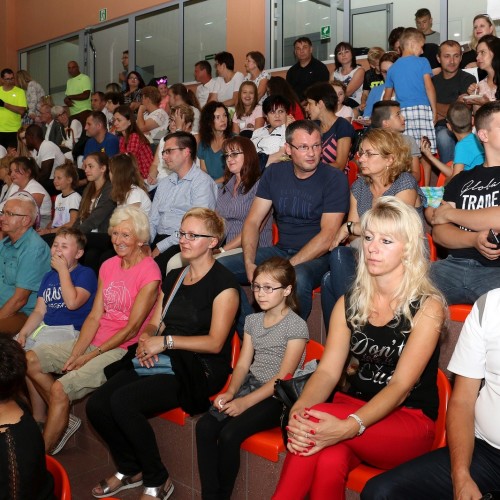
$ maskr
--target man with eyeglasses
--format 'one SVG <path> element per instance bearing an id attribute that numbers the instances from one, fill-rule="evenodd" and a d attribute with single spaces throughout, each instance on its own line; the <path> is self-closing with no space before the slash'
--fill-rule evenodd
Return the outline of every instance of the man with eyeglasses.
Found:
<path id="1" fill-rule="evenodd" d="M 312 292 L 321 282 L 322 277 L 329 269 L 329 247 L 349 208 L 349 190 L 347 178 L 340 170 L 321 162 L 321 133 L 318 125 L 309 120 L 298 120 L 289 125 L 286 130 L 285 152 L 292 160 L 271 165 L 262 174 L 257 192 L 242 230 L 242 242 L 243 254 L 222 257 L 218 261 L 232 271 L 241 284 L 252 282 L 255 267 L 272 256 L 287 257 L 295 268 L 297 280 L 297 291 L 301 317 L 306 320 L 312 308 Z M 258 248 L 259 231 L 272 210 L 278 227 L 279 241 L 274 247 Z M 240 293 L 241 306 L 237 327 L 239 335 L 243 336 L 245 317 L 254 312 L 245 293 Z"/>
<path id="2" fill-rule="evenodd" d="M 86 117 L 91 113 L 91 101 L 90 97 L 92 88 L 90 78 L 86 75 L 81 73 L 77 61 L 69 61 L 67 67 L 70 78 L 67 81 L 64 102 L 69 109 L 71 117 L 80 121 L 83 128 L 85 125 Z"/>
<path id="3" fill-rule="evenodd" d="M 0 333 L 14 336 L 19 332 L 34 308 L 42 278 L 50 269 L 50 250 L 48 246 L 32 227 L 37 217 L 37 206 L 30 194 L 25 192 L 20 192 L 15 194 L 8 199 L 0 212 L 0 224 L 5 237 L 0 242 Z"/>
<path id="4" fill-rule="evenodd" d="M 0 144 L 6 148 L 11 145 L 17 143 L 17 131 L 21 128 L 22 118 L 27 109 L 27 105 L 26 96 L 24 90 L 15 85 L 15 81 L 14 72 L 8 68 L 4 68 L 0 73 L 1 84 L 0 89 Z"/>
<path id="5" fill-rule="evenodd" d="M 201 207 L 215 209 L 217 197 L 217 186 L 211 177 L 195 165 L 197 145 L 194 136 L 189 133 L 180 131 L 171 133 L 166 136 L 161 154 L 166 166 L 172 173 L 167 177 L 160 180 L 154 196 L 149 216 L 150 222 L 151 245 L 152 251 L 151 255 L 156 261 L 164 276 L 169 259 L 180 251 L 179 238 L 176 233 L 179 229 L 183 215 L 190 209 L 194 207 Z"/>

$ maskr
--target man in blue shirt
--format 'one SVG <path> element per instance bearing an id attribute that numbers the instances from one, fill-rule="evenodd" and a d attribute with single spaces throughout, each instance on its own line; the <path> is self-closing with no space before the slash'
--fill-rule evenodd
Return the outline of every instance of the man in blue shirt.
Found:
<path id="1" fill-rule="evenodd" d="M 0 334 L 16 335 L 26 321 L 28 316 L 33 310 L 42 278 L 50 269 L 50 248 L 32 228 L 37 216 L 37 206 L 30 194 L 25 192 L 18 192 L 8 199 L 0 213 L 0 224 L 6 237 L 0 243 Z"/>
<path id="2" fill-rule="evenodd" d="M 321 282 L 322 277 L 329 270 L 329 248 L 349 208 L 349 190 L 347 178 L 340 170 L 321 162 L 322 143 L 320 128 L 311 120 L 298 120 L 287 126 L 286 133 L 285 153 L 291 157 L 291 161 L 273 164 L 266 169 L 260 180 L 258 189 L 242 231 L 242 243 L 243 253 L 220 258 L 219 262 L 232 271 L 242 285 L 251 282 L 256 266 L 273 256 L 287 257 L 296 269 L 297 288 L 301 317 L 307 320 L 312 306 L 312 292 Z M 274 247 L 258 248 L 259 231 L 263 222 L 269 215 L 272 207 L 278 228 L 280 240 Z M 239 335 L 243 334 L 244 318 L 253 312 L 245 293 L 241 293 L 241 311 L 237 326 Z"/>
<path id="3" fill-rule="evenodd" d="M 215 209 L 217 197 L 217 186 L 211 177 L 195 165 L 197 145 L 193 135 L 186 132 L 175 132 L 166 136 L 163 149 L 161 153 L 167 168 L 173 173 L 159 182 L 152 204 L 149 216 L 152 242 L 152 256 L 156 261 L 164 274 L 167 264 L 171 257 L 180 251 L 175 231 L 179 230 L 183 215 L 190 209 L 194 207 L 201 207 Z"/>
<path id="4" fill-rule="evenodd" d="M 85 144 L 84 153 L 84 159 L 90 154 L 96 152 L 102 152 L 106 154 L 110 157 L 119 153 L 119 141 L 118 137 L 112 134 L 107 131 L 107 124 L 106 117 L 102 111 L 93 111 L 86 120 L 85 129 L 86 134 L 89 138 Z"/>

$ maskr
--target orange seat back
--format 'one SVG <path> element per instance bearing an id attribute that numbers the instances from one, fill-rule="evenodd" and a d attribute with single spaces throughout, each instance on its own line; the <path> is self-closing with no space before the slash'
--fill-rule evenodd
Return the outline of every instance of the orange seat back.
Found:
<path id="1" fill-rule="evenodd" d="M 71 500 L 71 488 L 68 475 L 66 471 L 62 465 L 54 458 L 52 456 L 46 455 L 46 462 L 47 470 L 50 472 L 54 479 L 54 493 L 57 499 L 58 500 Z"/>

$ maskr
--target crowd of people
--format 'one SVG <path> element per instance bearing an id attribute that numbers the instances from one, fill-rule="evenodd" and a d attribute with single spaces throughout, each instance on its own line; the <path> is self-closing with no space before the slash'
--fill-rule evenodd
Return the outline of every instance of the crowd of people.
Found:
<path id="1" fill-rule="evenodd" d="M 1 70 L 0 95 L 0 401 L 0 447 L 7 458 L 19 455 L 19 471 L 9 468 L 8 487 L 33 488 L 22 484 L 25 440 L 40 428 L 32 453 L 58 454 L 82 423 L 70 412 L 72 403 L 88 395 L 87 418 L 109 448 L 118 471 L 92 488 L 93 497 L 104 498 L 143 485 L 141 500 L 170 498 L 175 486 L 162 459 L 149 417 L 179 406 L 192 415 L 204 413 L 195 428 L 203 499 L 230 499 L 238 473 L 240 444 L 251 434 L 280 425 L 281 405 L 272 396 L 275 381 L 303 366 L 314 289 L 321 286 L 322 311 L 328 336 L 324 356 L 290 413 L 286 460 L 273 499 L 343 498 L 348 472 L 362 462 L 390 471 L 368 482 L 361 498 L 477 498 L 500 487 L 500 437 L 493 418 L 500 405 L 495 314 L 500 284 L 500 44 L 492 21 L 485 13 L 474 17 L 471 50 L 465 53 L 455 40 L 440 41 L 427 8 L 416 11 L 416 27 L 396 28 L 389 39 L 390 52 L 374 46 L 368 51 L 368 70 L 356 62 L 356 51 L 347 41 L 336 45 L 334 71 L 313 56 L 313 43 L 305 36 L 294 41 L 295 63 L 284 78 L 266 72 L 264 55 L 248 51 L 245 61 L 246 76 L 236 70 L 231 52 L 215 54 L 216 78 L 208 61 L 195 63 L 196 92 L 161 75 L 146 84 L 140 70 L 128 71 L 128 50 L 123 53 L 119 82 L 96 92 L 76 61 L 69 61 L 64 106 L 56 105 L 27 71 Z M 432 452 L 438 404 L 437 375 L 440 336 L 447 304 L 474 304 L 448 368 L 457 375 L 448 417 L 448 448 Z M 241 353 L 229 384 L 231 342 L 241 340 Z M 429 226 L 433 242 L 447 254 L 429 263 Z M 38 472 L 39 492 L 52 488 L 48 474 Z M 30 406 L 21 398 L 24 379 Z M 353 168 L 359 178 L 348 182 Z"/>

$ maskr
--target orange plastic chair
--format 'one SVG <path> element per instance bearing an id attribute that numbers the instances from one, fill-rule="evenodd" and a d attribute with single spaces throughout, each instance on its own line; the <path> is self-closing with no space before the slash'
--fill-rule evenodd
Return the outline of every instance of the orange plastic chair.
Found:
<path id="1" fill-rule="evenodd" d="M 352 160 L 348 162 L 349 171 L 348 169 L 348 179 L 349 187 L 351 187 L 353 183 L 357 180 L 359 173 L 359 169 L 357 163 L 353 160 Z"/>
<path id="2" fill-rule="evenodd" d="M 448 402 L 452 391 L 450 383 L 443 371 L 438 368 L 437 379 L 437 384 L 439 396 L 439 402 L 438 417 L 436 421 L 436 432 L 433 444 L 431 450 L 440 448 L 446 445 L 446 414 Z M 347 488 L 360 493 L 368 480 L 386 471 L 365 464 L 361 464 L 349 473 L 347 484 Z"/>
<path id="3" fill-rule="evenodd" d="M 190 415 L 182 410 L 183 409 L 179 407 L 157 415 L 161 418 L 182 426 L 185 425 L 186 418 Z M 235 367 L 239 357 L 240 351 L 240 341 L 236 331 L 232 337 L 231 346 L 231 369 Z M 227 390 L 233 374 L 230 374 L 223 389 L 218 392 L 223 392 Z M 212 402 L 215 398 L 216 394 L 212 396 L 209 398 Z"/>
<path id="4" fill-rule="evenodd" d="M 241 448 L 255 455 L 260 456 L 270 461 L 277 462 L 279 459 L 279 453 L 284 452 L 285 449 L 280 428 L 278 427 L 268 430 L 259 432 L 249 437 L 242 443 Z M 325 347 L 314 340 L 310 340 L 306 347 L 305 363 L 313 359 L 321 359 Z"/>
<path id="5" fill-rule="evenodd" d="M 279 241 L 279 234 L 277 225 L 273 220 L 272 227 L 272 241 L 273 245 L 276 245 Z"/>
<path id="6" fill-rule="evenodd" d="M 449 316 L 452 321 L 464 322 L 471 311 L 473 306 L 469 304 L 456 304 L 450 305 L 448 307 L 449 312 Z"/>
<path id="7" fill-rule="evenodd" d="M 425 173 L 424 168 L 422 162 L 419 162 L 420 174 L 420 179 L 418 183 L 419 187 L 425 186 Z"/>
<path id="8" fill-rule="evenodd" d="M 54 479 L 54 494 L 58 500 L 71 500 L 71 488 L 69 478 L 67 473 L 63 466 L 54 458 L 52 456 L 46 455 L 46 463 L 47 469 L 52 475 Z"/>
<path id="9" fill-rule="evenodd" d="M 429 249 L 429 257 L 431 262 L 434 262 L 438 260 L 437 249 L 433 241 L 431 234 L 427 233 L 426 232 L 427 241 L 428 239 Z"/>

